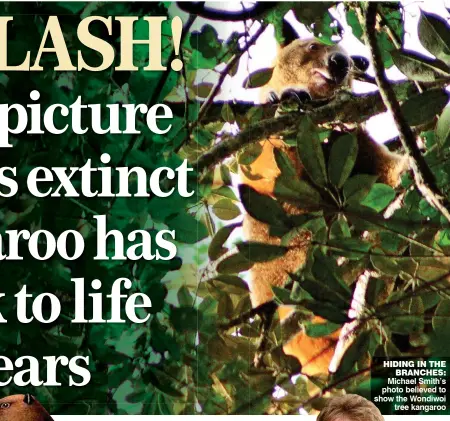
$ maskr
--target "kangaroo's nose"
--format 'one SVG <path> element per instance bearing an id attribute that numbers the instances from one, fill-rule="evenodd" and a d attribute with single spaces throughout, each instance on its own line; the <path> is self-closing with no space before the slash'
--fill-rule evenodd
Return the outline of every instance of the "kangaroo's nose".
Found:
<path id="1" fill-rule="evenodd" d="M 341 53 L 334 53 L 329 57 L 328 64 L 329 70 L 331 75 L 334 79 L 336 83 L 341 83 L 347 76 L 350 70 L 350 62 L 349 58 L 345 55 Z"/>
<path id="2" fill-rule="evenodd" d="M 32 405 L 35 401 L 35 398 L 30 394 L 26 394 L 25 393 L 23 402 L 28 405 Z"/>

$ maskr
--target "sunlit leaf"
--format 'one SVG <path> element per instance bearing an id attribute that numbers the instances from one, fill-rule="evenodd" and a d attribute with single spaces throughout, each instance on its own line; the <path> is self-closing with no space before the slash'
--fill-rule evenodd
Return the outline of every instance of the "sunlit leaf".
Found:
<path id="1" fill-rule="evenodd" d="M 391 53 L 393 59 L 395 64 L 399 69 L 403 73 L 410 79 L 420 82 L 433 82 L 441 78 L 448 77 L 450 76 L 450 70 L 446 64 L 439 60 L 433 60 L 408 51 L 396 50 Z"/>
<path id="2" fill-rule="evenodd" d="M 392 201 L 395 197 L 395 190 L 391 187 L 385 184 L 375 183 L 372 187 L 368 194 L 360 203 L 375 210 L 379 212 L 386 208 Z"/>
<path id="3" fill-rule="evenodd" d="M 223 245 L 228 239 L 231 234 L 240 224 L 231 224 L 231 225 L 223 227 L 215 234 L 209 246 L 208 251 L 208 255 L 211 260 L 216 260 L 228 251 Z"/>
<path id="4" fill-rule="evenodd" d="M 217 271 L 222 274 L 233 274 L 249 270 L 253 265 L 254 263 L 245 258 L 241 253 L 237 253 L 239 254 L 234 254 L 226 258 L 220 262 L 217 266 Z"/>
<path id="5" fill-rule="evenodd" d="M 450 106 L 447 106 L 442 113 L 439 118 L 437 123 L 435 132 L 440 145 L 442 146 L 450 144 Z"/>
<path id="6" fill-rule="evenodd" d="M 448 63 L 450 62 L 450 31 L 448 23 L 439 16 L 422 12 L 420 17 L 418 30 L 419 32 L 419 38 L 424 47 L 432 53 L 436 57 Z"/>
<path id="7" fill-rule="evenodd" d="M 239 207 L 230 200 L 226 199 L 221 199 L 213 205 L 212 209 L 214 213 L 218 218 L 226 221 L 231 220 L 237 217 L 241 214 Z"/>
<path id="8" fill-rule="evenodd" d="M 244 87 L 249 88 L 257 88 L 266 85 L 270 80 L 272 76 L 273 72 L 273 68 L 268 68 L 264 69 L 261 69 L 254 72 L 249 75 L 245 80 L 243 84 Z"/>

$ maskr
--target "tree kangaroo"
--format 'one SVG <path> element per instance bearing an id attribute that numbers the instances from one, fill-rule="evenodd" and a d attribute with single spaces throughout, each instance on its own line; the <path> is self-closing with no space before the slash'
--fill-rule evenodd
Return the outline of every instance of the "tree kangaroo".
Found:
<path id="1" fill-rule="evenodd" d="M 279 49 L 271 79 L 261 90 L 264 102 L 283 100 L 288 97 L 300 102 L 310 99 L 329 99 L 340 89 L 350 86 L 355 69 L 366 71 L 368 66 L 368 61 L 360 57 L 350 57 L 337 45 L 326 45 L 316 39 L 303 40 L 295 39 Z M 255 308 L 273 298 L 272 286 L 282 287 L 289 279 L 288 273 L 294 273 L 304 265 L 307 257 L 310 235 L 307 231 L 292 240 L 290 245 L 296 245 L 296 249 L 290 249 L 283 257 L 267 262 L 254 264 L 250 274 L 250 291 L 252 304 Z M 261 194 L 273 196 L 275 182 L 280 173 L 274 155 L 274 150 L 279 147 L 287 154 L 300 178 L 306 177 L 302 163 L 302 157 L 298 155 L 295 147 L 289 147 L 280 138 L 261 139 L 262 152 L 250 165 L 240 168 L 240 182 L 250 186 Z M 379 181 L 394 187 L 399 184 L 401 174 L 406 168 L 406 159 L 402 156 L 391 152 L 383 145 L 378 144 L 360 127 L 356 132 L 358 143 L 358 152 L 354 172 L 377 175 Z M 334 348 L 339 336 L 339 330 L 329 336 L 317 338 L 308 337 L 305 333 L 299 333 L 284 346 L 285 353 L 296 357 L 301 363 L 303 373 L 310 375 L 328 372 L 328 367 L 334 353 Z M 269 235 L 269 226 L 253 218 L 247 214 L 244 219 L 244 235 L 246 240 L 278 245 L 282 242 L 280 238 Z M 286 319 L 293 309 L 287 306 L 280 306 L 279 311 L 280 320 Z M 285 204 L 285 210 L 292 214 L 304 213 L 300 207 Z"/>

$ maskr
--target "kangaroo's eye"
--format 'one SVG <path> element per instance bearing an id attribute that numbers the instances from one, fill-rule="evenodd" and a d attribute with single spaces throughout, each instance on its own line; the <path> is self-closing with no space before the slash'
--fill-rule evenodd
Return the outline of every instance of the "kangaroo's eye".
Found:
<path id="1" fill-rule="evenodd" d="M 6 409 L 10 407 L 12 405 L 9 403 L 1 403 L 0 406 L 1 409 Z"/>
<path id="2" fill-rule="evenodd" d="M 310 51 L 318 51 L 319 49 L 319 44 L 315 43 L 311 43 L 313 44 L 310 44 L 308 48 L 309 48 Z"/>

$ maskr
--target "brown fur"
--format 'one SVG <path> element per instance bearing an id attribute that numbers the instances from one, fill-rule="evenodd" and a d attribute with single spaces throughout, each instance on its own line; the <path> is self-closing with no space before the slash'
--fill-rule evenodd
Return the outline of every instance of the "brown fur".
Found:
<path id="1" fill-rule="evenodd" d="M 296 40 L 285 47 L 279 50 L 271 80 L 262 90 L 263 100 L 267 97 L 268 92 L 272 91 L 281 96 L 282 92 L 290 88 L 302 88 L 308 90 L 311 96 L 316 99 L 331 97 L 336 90 L 337 86 L 326 83 L 319 72 L 328 72 L 327 57 L 334 52 L 343 52 L 341 48 L 337 45 L 329 46 L 323 44 L 316 40 Z M 310 50 L 312 44 L 316 50 Z M 344 83 L 348 84 L 348 78 Z"/>
<path id="2" fill-rule="evenodd" d="M 279 98 L 285 89 L 306 89 L 313 99 L 330 98 L 337 90 L 350 84 L 350 75 L 339 86 L 324 79 L 320 73 L 327 74 L 328 70 L 327 66 L 329 54 L 343 51 L 337 46 L 326 46 L 315 40 L 304 41 L 296 40 L 279 52 L 271 80 L 262 90 L 263 101 L 270 92 L 275 92 Z M 292 241 L 291 245 L 304 245 L 304 247 L 292 249 L 281 258 L 268 262 L 255 264 L 251 271 L 250 291 L 253 307 L 273 299 L 272 286 L 283 286 L 288 279 L 287 274 L 295 272 L 305 264 L 309 246 L 310 233 L 304 232 Z M 376 144 L 364 130 L 358 129 L 357 134 L 359 149 L 355 170 L 359 172 L 378 175 L 381 182 L 394 186 L 398 185 L 401 173 L 405 170 L 406 162 L 404 157 L 391 153 L 384 145 Z M 287 153 L 295 167 L 299 176 L 303 176 L 303 167 L 296 154 L 295 148 L 290 148 L 279 139 L 271 138 L 261 141 L 262 153 L 250 166 L 240 172 L 241 182 L 251 186 L 259 192 L 269 196 L 273 195 L 275 181 L 280 173 L 274 157 L 274 148 L 281 148 Z M 329 364 L 334 352 L 334 348 L 339 336 L 339 330 L 328 337 L 312 338 L 300 333 L 284 346 L 285 353 L 296 357 L 302 365 L 302 372 L 309 375 L 327 373 Z M 246 214 L 244 221 L 244 234 L 247 240 L 280 245 L 280 238 L 271 236 L 267 225 Z M 292 310 L 288 307 L 280 307 L 279 312 L 281 320 L 285 319 Z M 299 214 L 303 210 L 290 207 L 289 212 Z M 314 52 L 308 47 L 313 43 L 315 43 Z M 319 317 L 315 317 L 314 322 L 322 321 Z"/>
<path id="3" fill-rule="evenodd" d="M 24 395 L 11 395 L 0 400 L 0 421 L 53 421 L 52 417 L 48 413 L 45 409 L 38 401 L 33 398 L 27 402 Z"/>

